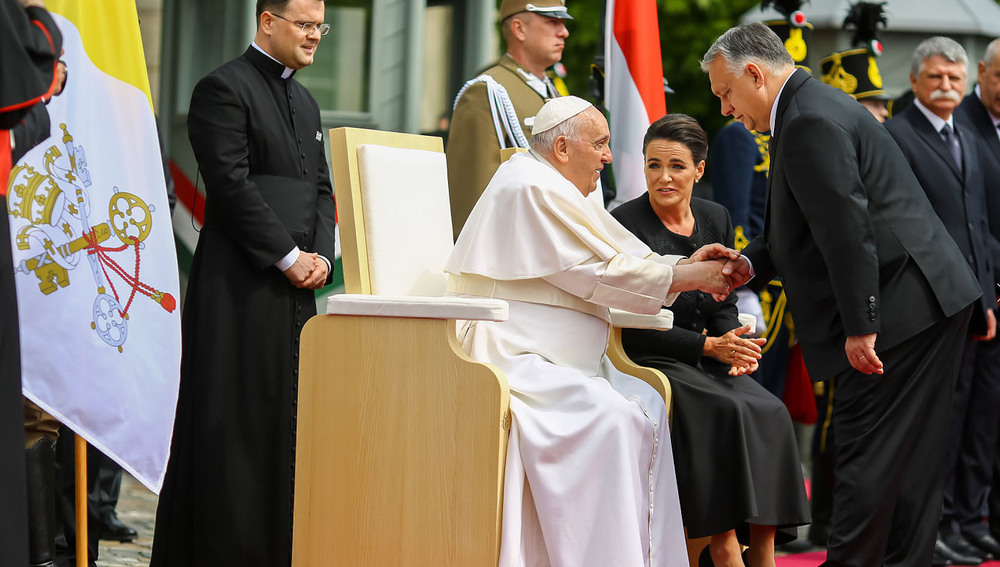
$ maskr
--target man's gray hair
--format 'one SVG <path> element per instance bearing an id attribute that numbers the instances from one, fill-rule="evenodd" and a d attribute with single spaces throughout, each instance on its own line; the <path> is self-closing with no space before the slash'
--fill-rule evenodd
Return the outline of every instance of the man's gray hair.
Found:
<path id="1" fill-rule="evenodd" d="M 529 146 L 537 152 L 545 156 L 551 155 L 554 143 L 559 136 L 564 136 L 569 139 L 574 140 L 578 139 L 580 130 L 583 123 L 581 117 L 585 114 L 581 112 L 567 119 L 553 127 L 540 133 L 532 135 L 529 141 Z"/>
<path id="2" fill-rule="evenodd" d="M 994 62 L 1000 62 L 996 59 L 1000 53 L 1000 39 L 995 39 L 987 45 L 982 61 L 985 63 L 986 67 L 991 67 Z"/>
<path id="3" fill-rule="evenodd" d="M 925 40 L 918 45 L 912 55 L 910 74 L 916 78 L 924 68 L 924 63 L 927 58 L 937 55 L 942 57 L 951 63 L 959 63 L 966 69 L 968 65 L 968 57 L 962 45 L 950 38 L 942 36 L 935 36 Z"/>
<path id="4" fill-rule="evenodd" d="M 780 73 L 795 65 L 794 61 L 781 40 L 772 30 L 762 23 L 754 22 L 739 25 L 730 29 L 715 41 L 702 58 L 700 65 L 703 71 L 708 72 L 710 65 L 720 55 L 726 63 L 728 70 L 734 74 L 741 74 L 748 63 L 755 63 L 771 73 Z"/>

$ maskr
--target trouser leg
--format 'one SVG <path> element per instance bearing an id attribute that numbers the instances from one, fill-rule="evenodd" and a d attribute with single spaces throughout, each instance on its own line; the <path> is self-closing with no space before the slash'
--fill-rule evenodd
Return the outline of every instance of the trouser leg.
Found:
<path id="1" fill-rule="evenodd" d="M 1000 428 L 1000 342 L 991 341 L 978 343 L 961 447 L 957 463 L 954 508 L 959 528 L 964 535 L 978 537 L 988 534 L 988 525 L 982 520 L 990 514 L 987 503 L 993 476 L 993 471 Z"/>
<path id="2" fill-rule="evenodd" d="M 23 408 L 25 435 L 26 489 L 28 504 L 28 564 L 33 567 L 53 565 L 55 554 L 54 540 L 55 530 L 54 479 L 55 474 L 54 451 L 60 423 L 53 417 L 27 398 L 23 398 Z"/>
<path id="3" fill-rule="evenodd" d="M 834 501 L 827 565 L 834 567 L 870 567 L 876 565 L 930 565 L 941 505 L 941 486 L 944 470 L 942 456 L 947 448 L 951 398 L 970 312 L 968 308 L 955 316 L 945 319 L 904 342 L 880 354 L 886 372 L 882 375 L 866 375 L 850 370 L 838 375 L 833 420 L 837 438 Z"/>

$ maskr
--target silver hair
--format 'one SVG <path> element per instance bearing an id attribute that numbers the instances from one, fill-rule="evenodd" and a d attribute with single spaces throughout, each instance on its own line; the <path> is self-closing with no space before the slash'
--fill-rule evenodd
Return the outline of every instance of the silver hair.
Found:
<path id="1" fill-rule="evenodd" d="M 942 36 L 934 36 L 923 41 L 917 46 L 913 53 L 910 72 L 912 76 L 917 77 L 924 68 L 925 59 L 936 55 L 942 57 L 951 63 L 960 63 L 964 68 L 968 66 L 968 57 L 963 47 L 957 42 L 950 38 Z"/>
<path id="2" fill-rule="evenodd" d="M 988 69 L 997 59 L 998 55 L 1000 55 L 1000 39 L 993 39 L 987 46 L 982 59 Z"/>
<path id="3" fill-rule="evenodd" d="M 780 73 L 794 66 L 794 61 L 777 35 L 763 23 L 753 22 L 732 27 L 716 40 L 704 55 L 700 63 L 701 69 L 707 73 L 711 64 L 717 57 L 722 57 L 731 73 L 740 75 L 748 63 L 755 63 L 771 73 Z"/>
<path id="4" fill-rule="evenodd" d="M 529 140 L 529 146 L 537 152 L 545 156 L 551 155 L 553 151 L 553 146 L 556 140 L 560 136 L 564 136 L 569 139 L 574 140 L 578 139 L 580 131 L 584 121 L 581 118 L 585 112 L 581 112 L 567 119 L 553 127 L 543 132 L 537 134 L 533 134 Z"/>

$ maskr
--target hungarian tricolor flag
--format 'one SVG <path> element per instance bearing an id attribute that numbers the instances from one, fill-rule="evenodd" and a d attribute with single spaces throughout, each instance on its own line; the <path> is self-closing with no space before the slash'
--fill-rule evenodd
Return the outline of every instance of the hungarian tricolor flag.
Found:
<path id="1" fill-rule="evenodd" d="M 48 104 L 52 137 L 30 151 L 11 171 L 7 198 L 20 322 L 23 392 L 29 397 L 122 466 L 153 491 L 159 491 L 168 456 L 179 381 L 180 348 L 179 286 L 176 255 L 153 110 L 134 0 L 48 0 L 47 5 L 61 31 L 69 77 L 64 92 Z"/>
<path id="2" fill-rule="evenodd" d="M 661 53 L 655 0 L 607 0 L 605 44 L 605 98 L 610 117 L 611 142 L 617 194 L 609 205 L 611 209 L 646 192 L 643 168 L 642 139 L 648 126 L 666 113 Z"/>

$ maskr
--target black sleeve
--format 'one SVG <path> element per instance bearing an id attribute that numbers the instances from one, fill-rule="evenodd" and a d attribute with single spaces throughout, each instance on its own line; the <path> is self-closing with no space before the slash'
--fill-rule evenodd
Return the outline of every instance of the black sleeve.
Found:
<path id="1" fill-rule="evenodd" d="M 242 250 L 247 253 L 253 265 L 262 270 L 269 268 L 297 246 L 283 224 L 264 200 L 259 189 L 249 178 L 249 131 L 248 116 L 254 111 L 233 87 L 236 78 L 210 74 L 200 81 L 193 92 L 188 117 L 189 138 L 201 173 L 212 213 Z"/>
<path id="2" fill-rule="evenodd" d="M 12 151 L 12 163 L 19 161 L 28 151 L 47 139 L 50 135 L 50 119 L 44 104 L 38 103 L 30 107 L 27 115 L 11 131 L 15 145 Z"/>

